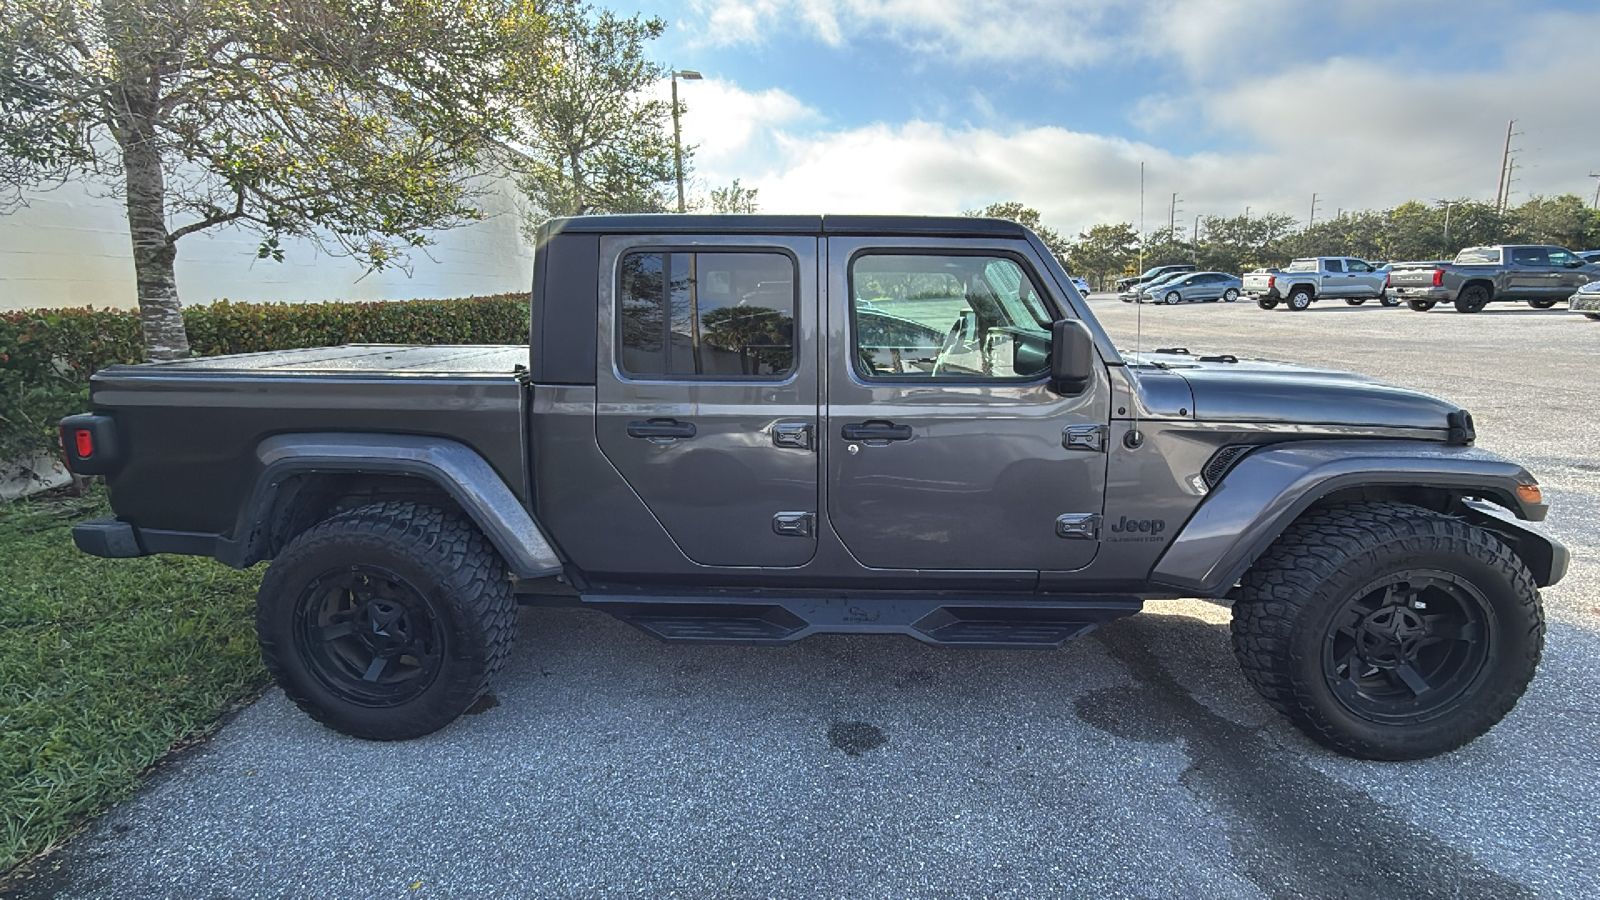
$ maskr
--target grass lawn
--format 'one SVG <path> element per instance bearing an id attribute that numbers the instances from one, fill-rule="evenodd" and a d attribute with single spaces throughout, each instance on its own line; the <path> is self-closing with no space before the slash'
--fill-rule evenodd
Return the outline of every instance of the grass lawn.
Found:
<path id="1" fill-rule="evenodd" d="M 86 517 L 108 514 L 103 489 L 86 498 L 56 498 L 0 504 L 0 830 L 0 873 L 70 834 L 82 822 L 132 793 L 144 772 L 176 746 L 211 730 L 225 711 L 255 694 L 267 679 L 255 644 L 252 616 L 260 570 L 239 572 L 207 559 L 167 556 L 133 560 L 102 560 L 79 552 L 72 543 L 69 526 Z"/>

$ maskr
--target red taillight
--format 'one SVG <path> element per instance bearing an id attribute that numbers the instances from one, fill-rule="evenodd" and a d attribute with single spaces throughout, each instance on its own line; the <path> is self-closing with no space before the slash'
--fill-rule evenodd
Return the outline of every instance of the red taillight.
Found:
<path id="1" fill-rule="evenodd" d="M 92 433 L 86 429 L 77 429 L 74 435 L 74 441 L 77 457 L 81 459 L 87 459 L 93 456 L 94 446 Z"/>
<path id="2" fill-rule="evenodd" d="M 1385 288 L 1391 287 L 1392 277 L 1392 272 L 1386 273 Z"/>
<path id="3" fill-rule="evenodd" d="M 1270 290 L 1274 289 L 1275 285 L 1275 276 L 1269 276 L 1267 285 L 1267 289 Z"/>
<path id="4" fill-rule="evenodd" d="M 1435 287 L 1442 287 L 1443 270 L 1437 269 L 1433 271 L 1432 280 L 1432 285 Z"/>

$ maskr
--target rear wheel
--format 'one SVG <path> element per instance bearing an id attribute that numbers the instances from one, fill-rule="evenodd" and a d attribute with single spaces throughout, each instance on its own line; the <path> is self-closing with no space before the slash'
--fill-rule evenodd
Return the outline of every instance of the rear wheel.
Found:
<path id="1" fill-rule="evenodd" d="M 1593 320 L 1600 320 L 1600 314 L 1594 313 L 1584 313 L 1583 315 L 1587 318 Z"/>
<path id="2" fill-rule="evenodd" d="M 1385 291 L 1379 299 L 1382 306 L 1391 308 L 1399 306 L 1401 302 L 1399 298 L 1392 296 L 1389 292 Z"/>
<path id="3" fill-rule="evenodd" d="M 1231 288 L 1224 292 L 1222 299 L 1229 303 L 1236 302 L 1239 296 L 1239 291 Z"/>
<path id="4" fill-rule="evenodd" d="M 1267 310 L 1273 310 L 1278 304 L 1278 300 L 1274 298 L 1264 296 L 1257 299 L 1258 306 L 1262 309 Z"/>
<path id="5" fill-rule="evenodd" d="M 1526 302 L 1532 308 L 1542 310 L 1553 308 L 1559 301 L 1557 300 L 1531 300 Z"/>
<path id="6" fill-rule="evenodd" d="M 1178 303 L 1182 300 L 1181 294 L 1177 291 L 1170 291 L 1163 298 L 1165 304 L 1170 305 L 1174 305 Z"/>
<path id="7" fill-rule="evenodd" d="M 1313 299 L 1311 292 L 1305 288 L 1298 288 L 1289 294 L 1286 303 L 1288 309 L 1292 311 L 1303 311 L 1309 308 Z"/>
<path id="8" fill-rule="evenodd" d="M 1431 310 L 1436 305 L 1436 301 L 1422 300 L 1411 300 L 1406 303 L 1411 310 L 1419 312 L 1426 312 Z"/>
<path id="9" fill-rule="evenodd" d="M 1469 314 L 1479 312 L 1486 307 L 1490 300 L 1489 290 L 1481 284 L 1474 284 L 1463 288 L 1458 294 L 1454 302 L 1455 309 L 1459 313 Z"/>
<path id="10" fill-rule="evenodd" d="M 1369 759 L 1415 759 L 1446 753 L 1482 735 L 1509 712 L 1532 679 L 1542 652 L 1544 625 L 1540 598 L 1528 569 L 1502 541 L 1483 529 L 1432 511 L 1403 504 L 1368 503 L 1331 506 L 1310 512 L 1293 524 L 1243 578 L 1234 607 L 1233 646 L 1247 677 L 1263 697 L 1313 739 L 1343 754 Z"/>
<path id="11" fill-rule="evenodd" d="M 482 695 L 506 657 L 514 634 L 516 608 L 502 560 L 480 531 L 464 519 L 433 507 L 398 502 L 369 505 L 327 519 L 294 539 L 274 560 L 258 593 L 257 631 L 265 663 L 289 698 L 322 724 L 355 737 L 379 740 L 409 739 L 430 733 L 450 723 Z"/>
<path id="12" fill-rule="evenodd" d="M 1359 306 L 1364 304 L 1367 298 L 1348 298 L 1344 301 L 1351 306 Z"/>

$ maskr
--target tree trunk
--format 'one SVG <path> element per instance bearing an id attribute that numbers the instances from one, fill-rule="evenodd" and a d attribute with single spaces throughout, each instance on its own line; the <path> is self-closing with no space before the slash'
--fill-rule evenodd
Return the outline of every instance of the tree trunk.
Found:
<path id="1" fill-rule="evenodd" d="M 149 141 L 136 137 L 123 145 L 128 215 L 136 277 L 142 335 L 147 357 L 155 361 L 188 357 L 190 350 L 175 280 L 176 246 L 170 239 L 166 225 L 164 203 L 165 198 L 164 175 L 160 153 Z"/>
<path id="2" fill-rule="evenodd" d="M 169 233 L 165 213 L 165 179 L 158 132 L 163 78 L 159 51 L 148 46 L 150 13 L 136 0 L 106 3 L 102 9 L 118 72 L 112 131 L 122 151 L 127 207 L 144 349 L 148 359 L 163 360 L 189 357 L 190 349 L 175 281 L 176 246 Z"/>

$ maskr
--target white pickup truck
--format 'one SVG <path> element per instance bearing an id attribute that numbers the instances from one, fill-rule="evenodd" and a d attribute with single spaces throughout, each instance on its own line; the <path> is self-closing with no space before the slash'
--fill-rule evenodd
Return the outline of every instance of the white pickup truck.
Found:
<path id="1" fill-rule="evenodd" d="M 1291 311 L 1304 311 L 1315 301 L 1325 298 L 1344 299 L 1348 305 L 1358 306 L 1370 299 L 1378 299 L 1385 307 L 1399 304 L 1388 295 L 1388 271 L 1363 260 L 1344 257 L 1295 258 L 1284 270 L 1274 273 L 1253 273 L 1243 276 L 1243 291 L 1264 309 L 1274 309 L 1281 300 Z"/>

